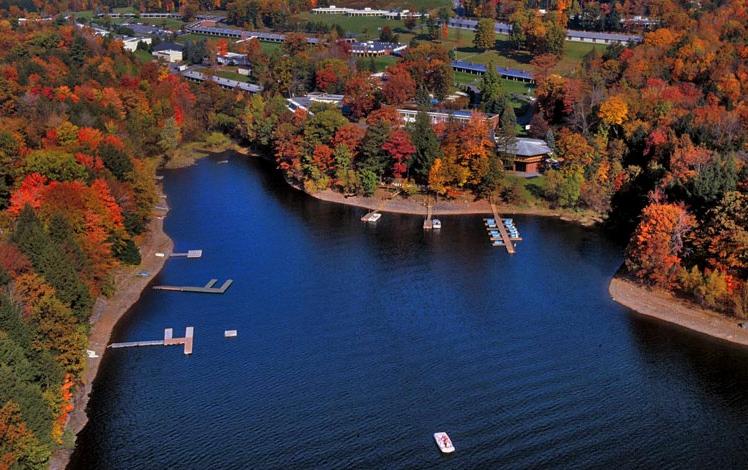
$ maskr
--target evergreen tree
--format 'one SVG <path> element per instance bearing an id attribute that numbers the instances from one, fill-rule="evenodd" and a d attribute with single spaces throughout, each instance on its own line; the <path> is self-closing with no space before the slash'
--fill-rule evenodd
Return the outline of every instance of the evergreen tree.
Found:
<path id="1" fill-rule="evenodd" d="M 430 119 L 428 115 L 424 110 L 420 110 L 416 116 L 415 122 L 408 126 L 408 130 L 411 136 L 412 144 L 415 146 L 416 150 L 409 162 L 409 170 L 418 183 L 423 184 L 427 184 L 430 169 L 437 158 L 442 158 L 442 152 L 436 135 L 431 125 Z"/>
<path id="2" fill-rule="evenodd" d="M 482 81 L 480 99 L 480 108 L 484 113 L 500 114 L 504 112 L 508 104 L 508 97 L 502 86 L 500 76 L 493 62 L 489 62 Z"/>
<path id="3" fill-rule="evenodd" d="M 66 254 L 63 248 L 48 235 L 31 207 L 27 205 L 22 211 L 17 221 L 12 240 L 31 261 L 34 268 L 39 274 L 43 275 L 49 284 L 55 288 L 57 298 L 66 304 L 74 311 L 76 318 L 83 321 L 90 315 L 93 302 L 88 289 L 75 272 L 73 264 Z"/>
<path id="4" fill-rule="evenodd" d="M 378 120 L 368 127 L 360 149 L 360 157 L 357 164 L 357 169 L 361 171 L 368 170 L 377 176 L 377 180 L 381 178 L 387 168 L 389 158 L 386 152 L 382 148 L 390 134 L 390 126 L 385 120 Z"/>

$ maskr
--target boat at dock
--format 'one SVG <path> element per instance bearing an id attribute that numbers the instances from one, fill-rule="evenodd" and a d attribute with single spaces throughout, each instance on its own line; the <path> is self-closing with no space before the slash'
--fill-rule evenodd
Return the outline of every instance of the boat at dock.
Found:
<path id="1" fill-rule="evenodd" d="M 432 228 L 435 229 L 440 229 L 441 227 L 441 223 L 439 219 L 433 219 L 432 222 Z"/>
<path id="2" fill-rule="evenodd" d="M 439 448 L 442 453 L 452 453 L 455 449 L 450 438 L 449 437 L 446 432 L 438 432 L 434 434 L 434 438 Z"/>
<path id="3" fill-rule="evenodd" d="M 373 212 L 373 213 L 366 214 L 361 220 L 365 222 L 369 222 L 372 223 L 376 222 L 381 218 L 382 214 L 377 212 Z"/>

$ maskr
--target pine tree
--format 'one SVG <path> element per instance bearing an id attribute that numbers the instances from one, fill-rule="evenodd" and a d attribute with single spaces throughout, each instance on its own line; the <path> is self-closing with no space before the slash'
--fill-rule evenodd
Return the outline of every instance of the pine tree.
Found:
<path id="1" fill-rule="evenodd" d="M 85 320 L 90 315 L 93 302 L 88 289 L 78 276 L 71 261 L 66 255 L 64 250 L 48 235 L 31 207 L 27 205 L 22 211 L 17 221 L 15 230 L 12 236 L 12 240 L 31 261 L 34 268 L 39 274 L 43 275 L 49 284 L 55 288 L 57 297 L 72 309 L 79 320 Z"/>
<path id="2" fill-rule="evenodd" d="M 426 111 L 420 110 L 416 116 L 415 122 L 408 126 L 408 130 L 411 135 L 412 142 L 416 149 L 409 163 L 409 169 L 418 183 L 427 184 L 429 176 L 429 171 L 437 158 L 442 158 L 442 152 L 436 135 L 431 125 L 430 119 Z"/>

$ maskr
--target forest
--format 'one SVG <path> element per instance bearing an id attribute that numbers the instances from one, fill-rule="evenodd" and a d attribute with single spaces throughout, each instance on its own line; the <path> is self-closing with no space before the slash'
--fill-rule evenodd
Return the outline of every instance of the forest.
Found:
<path id="1" fill-rule="evenodd" d="M 532 189 L 509 174 L 512 142 L 522 133 L 510 97 L 492 66 L 480 81 L 480 100 L 455 99 L 450 52 L 438 42 L 442 27 L 411 41 L 408 52 L 387 68 L 384 79 L 372 73 L 372 61 L 353 58 L 337 27 L 323 33 L 327 39 L 311 47 L 302 33 L 289 33 L 281 47 L 268 53 L 256 39 L 236 44 L 220 39 L 187 39 L 194 64 L 204 52 L 216 70 L 215 56 L 229 50 L 245 54 L 253 67 L 250 79 L 265 89 L 257 94 L 222 89 L 213 82 L 188 83 L 157 61 L 142 62 L 117 39 L 92 35 L 61 14 L 50 21 L 17 21 L 30 12 L 49 14 L 104 7 L 90 2 L 30 2 L 22 8 L 0 4 L 0 334 L 0 468 L 44 468 L 54 449 L 71 443 L 63 428 L 71 406 L 71 390 L 79 383 L 85 363 L 89 323 L 98 298 L 110 296 L 115 289 L 113 273 L 117 267 L 140 264 L 139 248 L 157 198 L 154 172 L 192 140 L 215 146 L 232 139 L 274 160 L 289 182 L 311 193 L 329 188 L 347 194 L 371 195 L 385 182 L 397 182 L 404 197 L 425 191 L 443 198 L 487 198 L 518 206 L 538 204 L 571 212 L 593 212 L 604 220 L 603 226 L 627 242 L 624 271 L 646 285 L 675 292 L 711 309 L 739 318 L 748 318 L 748 139 L 748 12 L 742 2 L 687 4 L 665 1 L 650 4 L 627 1 L 620 4 L 556 2 L 552 14 L 541 19 L 529 3 L 462 3 L 469 15 L 510 21 L 517 28 L 511 40 L 519 52 L 531 50 L 535 96 L 528 136 L 546 140 L 560 164 L 546 170 Z M 618 44 L 590 53 L 570 71 L 558 67 L 564 45 L 555 40 L 559 30 L 585 20 L 604 30 L 612 15 L 643 14 L 657 20 L 639 44 Z M 324 103 L 292 111 L 287 99 L 315 91 L 343 95 L 342 107 Z M 244 6 L 271 3 L 240 1 L 159 5 L 159 9 L 223 8 L 239 22 Z M 470 110 L 471 118 L 432 124 L 427 114 L 436 104 L 441 108 Z M 278 2 L 274 11 L 290 15 L 316 4 Z M 251 26 L 264 27 L 277 20 L 255 8 Z M 409 106 L 419 110 L 413 122 L 405 123 L 396 109 Z M 480 49 L 495 47 L 489 38 L 481 37 Z"/>

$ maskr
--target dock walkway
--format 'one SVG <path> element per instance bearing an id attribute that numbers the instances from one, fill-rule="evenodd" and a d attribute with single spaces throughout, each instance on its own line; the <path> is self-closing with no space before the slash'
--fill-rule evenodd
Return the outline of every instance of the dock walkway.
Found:
<path id="1" fill-rule="evenodd" d="M 181 338 L 173 338 L 173 328 L 166 328 L 164 331 L 164 340 L 140 341 L 113 343 L 110 344 L 106 347 L 111 349 L 133 347 L 156 346 L 184 345 L 184 355 L 192 355 L 193 345 L 194 327 L 190 326 L 186 328 L 185 336 Z"/>
<path id="2" fill-rule="evenodd" d="M 233 282 L 231 279 L 226 280 L 221 287 L 217 288 L 213 287 L 218 281 L 217 279 L 211 279 L 204 287 L 194 286 L 170 286 L 164 285 L 154 286 L 153 289 L 161 290 L 185 292 L 207 293 L 218 294 L 223 294 Z"/>
<path id="3" fill-rule="evenodd" d="M 514 241 L 521 241 L 521 237 L 512 237 L 509 233 L 500 214 L 495 204 L 491 203 L 492 212 L 494 216 L 493 220 L 493 224 L 489 223 L 489 219 L 485 219 L 486 228 L 489 233 L 489 239 L 497 246 L 504 246 L 509 254 L 515 254 L 515 250 Z M 494 236 L 496 231 L 498 231 L 499 237 Z"/>

